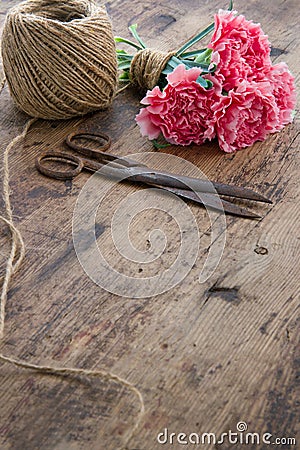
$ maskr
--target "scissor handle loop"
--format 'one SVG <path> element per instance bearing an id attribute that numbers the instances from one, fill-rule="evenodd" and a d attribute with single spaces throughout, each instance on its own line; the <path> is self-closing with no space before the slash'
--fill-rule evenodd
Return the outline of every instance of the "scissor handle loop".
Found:
<path id="1" fill-rule="evenodd" d="M 95 133 L 85 132 L 80 132 L 76 131 L 76 132 L 71 133 L 66 137 L 65 141 L 68 146 L 73 149 L 80 153 L 93 159 L 97 159 L 97 160 L 101 159 L 102 153 L 111 147 L 111 138 L 107 134 L 100 132 Z M 81 144 L 76 143 L 76 139 L 85 138 L 98 143 L 99 147 L 98 149 L 93 149 L 85 146 Z"/>
<path id="2" fill-rule="evenodd" d="M 35 163 L 36 167 L 39 171 L 41 173 L 49 177 L 60 180 L 65 180 L 72 179 L 78 175 L 82 171 L 84 164 L 80 157 L 68 154 L 69 153 L 54 151 L 56 152 L 45 152 L 41 154 L 36 158 Z M 64 171 L 62 171 L 55 169 L 51 169 L 42 163 L 46 161 L 59 161 L 60 163 L 73 164 L 75 165 L 75 168 Z"/>

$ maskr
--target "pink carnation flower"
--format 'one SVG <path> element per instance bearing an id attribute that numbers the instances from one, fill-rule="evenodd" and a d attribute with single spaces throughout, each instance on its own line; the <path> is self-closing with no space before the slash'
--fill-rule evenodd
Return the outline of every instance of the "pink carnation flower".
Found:
<path id="1" fill-rule="evenodd" d="M 223 88 L 227 91 L 238 86 L 241 81 L 246 79 L 250 81 L 253 80 L 259 81 L 264 75 L 265 71 L 271 67 L 270 52 L 270 45 L 267 37 L 263 32 L 259 24 L 254 23 L 245 19 L 243 15 L 235 16 L 236 12 L 220 10 L 215 17 L 215 29 L 209 46 L 214 52 L 213 60 L 217 62 L 217 69 L 215 74 L 217 78 L 224 77 Z"/>
<path id="2" fill-rule="evenodd" d="M 279 121 L 279 109 L 276 104 L 275 98 L 273 94 L 273 88 L 270 82 L 253 82 L 243 81 L 237 89 L 229 91 L 228 96 L 223 96 L 222 103 L 222 108 L 216 112 L 217 122 L 217 132 L 220 148 L 226 152 L 232 152 L 251 145 L 256 141 L 261 141 L 265 139 L 268 134 L 277 130 Z"/>
<path id="3" fill-rule="evenodd" d="M 201 73 L 201 69 L 197 68 L 187 69 L 182 63 L 176 67 L 172 73 L 167 76 L 168 84 L 162 93 L 157 85 L 153 90 L 147 92 L 146 97 L 140 102 L 147 106 L 135 117 L 143 136 L 147 136 L 151 139 L 156 139 L 161 132 L 167 141 L 173 144 L 186 145 L 193 143 L 200 145 L 207 139 L 210 140 L 215 137 L 215 125 L 216 119 L 215 112 L 220 104 L 221 94 L 221 85 L 208 75 L 205 77 L 214 83 L 214 87 L 210 89 L 205 89 L 196 81 Z"/>
<path id="4" fill-rule="evenodd" d="M 274 65 L 271 69 L 268 75 L 267 75 L 273 87 L 273 94 L 275 98 L 276 103 L 279 109 L 279 118 L 277 128 L 275 128 L 279 131 L 288 123 L 292 122 L 292 111 L 294 110 L 296 103 L 296 91 L 294 83 L 294 77 L 290 72 L 286 63 L 282 62 L 281 63 Z"/>

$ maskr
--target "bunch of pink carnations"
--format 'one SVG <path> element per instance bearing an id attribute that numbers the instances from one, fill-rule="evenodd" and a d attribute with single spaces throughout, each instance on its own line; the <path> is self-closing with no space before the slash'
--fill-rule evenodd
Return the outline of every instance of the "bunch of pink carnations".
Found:
<path id="1" fill-rule="evenodd" d="M 284 62 L 273 65 L 270 58 L 270 43 L 260 26 L 233 11 L 220 11 L 215 16 L 214 31 L 207 50 L 205 49 L 206 59 L 209 55 L 209 69 L 205 73 L 199 66 L 188 68 L 187 64 L 180 63 L 166 77 L 166 87 L 157 86 L 148 91 L 141 103 L 147 107 L 142 108 L 136 119 L 142 134 L 155 141 L 161 134 L 170 144 L 186 145 L 193 144 L 201 145 L 207 140 L 218 139 L 220 148 L 226 152 L 232 152 L 250 146 L 255 142 L 265 140 L 268 135 L 280 130 L 293 119 L 293 112 L 296 102 L 294 79 L 287 66 Z M 209 83 L 204 84 L 203 79 Z"/>

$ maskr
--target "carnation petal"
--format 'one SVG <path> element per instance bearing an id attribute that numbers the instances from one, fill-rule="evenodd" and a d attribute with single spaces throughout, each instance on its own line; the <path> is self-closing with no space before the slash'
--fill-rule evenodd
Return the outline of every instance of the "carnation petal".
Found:
<path id="1" fill-rule="evenodd" d="M 185 79 L 185 75 L 186 69 L 184 64 L 179 64 L 171 73 L 167 75 L 167 80 L 170 85 L 173 85 L 179 83 Z"/>
<path id="2" fill-rule="evenodd" d="M 148 108 L 144 108 L 142 109 L 141 109 L 139 114 L 137 115 L 135 121 L 136 119 L 137 124 L 139 125 L 142 136 L 147 136 L 150 140 L 157 139 L 160 133 L 160 128 L 153 124 L 151 120 L 151 115 L 147 109 Z"/>
<path id="3" fill-rule="evenodd" d="M 276 131 L 278 126 L 279 110 L 268 81 L 260 83 L 243 81 L 238 89 L 229 91 L 227 99 L 226 96 L 223 101 L 223 108 L 216 112 L 217 120 L 217 132 L 220 148 L 226 152 L 232 152 L 251 145 L 255 142 L 264 140 L 268 134 Z"/>
<path id="4" fill-rule="evenodd" d="M 182 82 L 187 82 L 189 83 L 197 80 L 202 71 L 201 68 L 197 68 L 197 67 L 189 69 L 186 69 L 185 65 L 183 64 L 179 64 L 173 71 L 173 72 L 167 75 L 167 79 L 169 84 L 172 86 L 174 86 Z"/>
<path id="5" fill-rule="evenodd" d="M 208 46 L 213 50 L 213 56 L 217 51 L 220 59 L 217 65 L 216 74 L 224 76 L 224 89 L 228 91 L 239 86 L 239 79 L 258 81 L 264 77 L 265 72 L 269 70 L 271 66 L 270 51 L 270 44 L 267 37 L 264 33 L 259 24 L 254 23 L 245 19 L 243 15 L 235 16 L 236 12 L 225 11 L 221 10 L 215 17 L 215 30 Z"/>
<path id="6" fill-rule="evenodd" d="M 292 113 L 295 108 L 296 104 L 296 90 L 294 82 L 294 78 L 285 62 L 280 62 L 272 67 L 268 75 L 273 91 L 276 103 L 279 109 L 279 118 L 278 123 L 276 129 L 277 131 L 281 130 L 284 126 L 293 121 Z"/>

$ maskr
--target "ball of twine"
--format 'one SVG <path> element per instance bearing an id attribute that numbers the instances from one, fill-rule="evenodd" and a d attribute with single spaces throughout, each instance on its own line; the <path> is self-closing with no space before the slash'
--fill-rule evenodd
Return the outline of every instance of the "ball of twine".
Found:
<path id="1" fill-rule="evenodd" d="M 26 0 L 10 10 L 7 16 L 2 35 L 2 55 L 4 71 L 11 94 L 16 104 L 24 111 L 32 117 L 48 119 L 64 119 L 82 115 L 109 106 L 116 92 L 117 84 L 117 64 L 115 46 L 111 23 L 105 8 L 96 6 L 94 0 Z"/>

